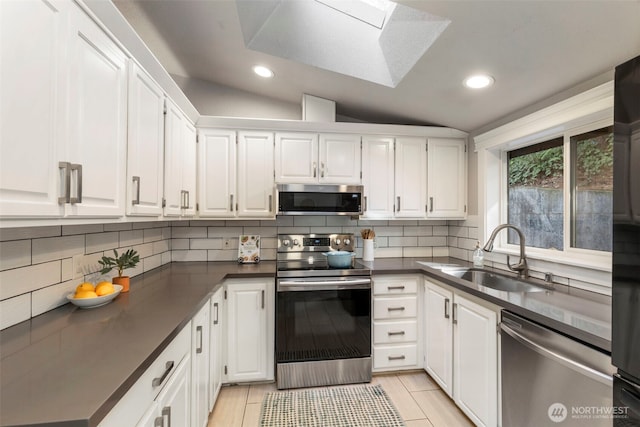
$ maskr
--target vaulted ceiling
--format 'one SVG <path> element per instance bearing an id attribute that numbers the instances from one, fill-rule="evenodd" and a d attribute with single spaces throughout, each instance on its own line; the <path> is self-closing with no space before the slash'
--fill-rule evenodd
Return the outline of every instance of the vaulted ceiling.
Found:
<path id="1" fill-rule="evenodd" d="M 402 0 L 397 3 L 412 16 L 443 21 L 430 44 L 426 33 L 408 31 L 417 23 L 409 18 L 395 28 L 408 30 L 375 61 L 353 53 L 345 55 L 335 51 L 347 48 L 347 38 L 343 45 L 334 42 L 343 36 L 318 40 L 314 27 L 323 27 L 335 35 L 344 30 L 346 19 L 332 19 L 321 25 L 303 25 L 290 6 L 310 2 L 317 8 L 316 0 L 240 0 L 240 5 L 233 0 L 114 0 L 117 6 L 169 72 L 174 75 L 202 80 L 275 100 L 299 104 L 303 93 L 335 100 L 339 114 L 367 121 L 389 123 L 434 124 L 472 131 L 560 92 L 611 71 L 617 64 L 640 54 L 640 0 L 545 0 L 458 1 Z M 308 38 L 296 47 L 303 56 L 323 57 L 322 50 L 365 63 L 363 69 L 379 67 L 379 63 L 398 61 L 406 69 L 406 75 L 385 82 L 348 72 L 353 66 L 331 71 L 322 64 L 297 57 L 283 44 L 286 39 Z M 479 71 L 495 77 L 495 85 L 473 92 L 462 85 L 464 78 Z M 248 19 L 254 34 L 271 31 L 269 49 L 258 49 L 256 40 L 246 36 Z M 268 81 L 255 76 L 251 69 L 256 64 L 268 65 L 276 74 Z M 412 59 L 408 53 L 411 43 L 423 50 Z M 311 22 L 320 22 L 321 14 L 313 13 Z M 268 13 L 250 13 L 268 7 Z M 308 46 L 312 52 L 304 52 L 299 46 Z M 292 9 L 282 15 L 275 15 L 287 8 Z"/>

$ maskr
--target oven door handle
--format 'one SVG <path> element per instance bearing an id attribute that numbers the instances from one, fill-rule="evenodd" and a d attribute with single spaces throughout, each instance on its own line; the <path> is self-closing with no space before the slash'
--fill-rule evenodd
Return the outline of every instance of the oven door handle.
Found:
<path id="1" fill-rule="evenodd" d="M 278 281 L 277 289 L 279 292 L 288 291 L 305 291 L 328 290 L 366 289 L 371 289 L 371 279 L 353 279 L 351 280 L 335 280 L 331 281 L 311 280 L 284 280 Z"/>

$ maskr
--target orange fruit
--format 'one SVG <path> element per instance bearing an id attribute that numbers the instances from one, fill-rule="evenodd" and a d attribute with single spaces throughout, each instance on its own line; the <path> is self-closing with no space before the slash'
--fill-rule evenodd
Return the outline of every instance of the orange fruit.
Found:
<path id="1" fill-rule="evenodd" d="M 79 284 L 76 289 L 76 292 L 83 291 L 95 291 L 95 288 L 93 284 L 89 282 L 84 282 L 80 284 Z"/>
<path id="2" fill-rule="evenodd" d="M 95 293 L 99 296 L 109 295 L 110 294 L 114 292 L 115 290 L 112 283 L 108 282 L 102 282 L 97 285 L 95 289 Z"/>
<path id="3" fill-rule="evenodd" d="M 89 298 L 95 298 L 98 296 L 95 291 L 84 290 L 80 290 L 75 293 L 74 298 L 80 299 Z"/>

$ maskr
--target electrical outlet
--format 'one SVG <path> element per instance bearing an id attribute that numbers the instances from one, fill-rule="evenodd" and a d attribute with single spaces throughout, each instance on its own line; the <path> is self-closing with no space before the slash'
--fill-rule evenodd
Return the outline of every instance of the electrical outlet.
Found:
<path id="1" fill-rule="evenodd" d="M 229 238 L 225 238 L 227 239 L 223 239 L 223 248 L 226 249 L 230 249 L 231 247 L 231 239 Z"/>

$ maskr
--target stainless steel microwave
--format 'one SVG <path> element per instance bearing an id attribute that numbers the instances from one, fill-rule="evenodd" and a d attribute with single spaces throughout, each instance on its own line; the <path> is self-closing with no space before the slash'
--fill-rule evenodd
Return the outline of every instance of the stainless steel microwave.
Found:
<path id="1" fill-rule="evenodd" d="M 277 184 L 278 202 L 278 215 L 342 215 L 357 216 L 362 214 L 363 185 L 329 185 L 307 184 Z"/>

